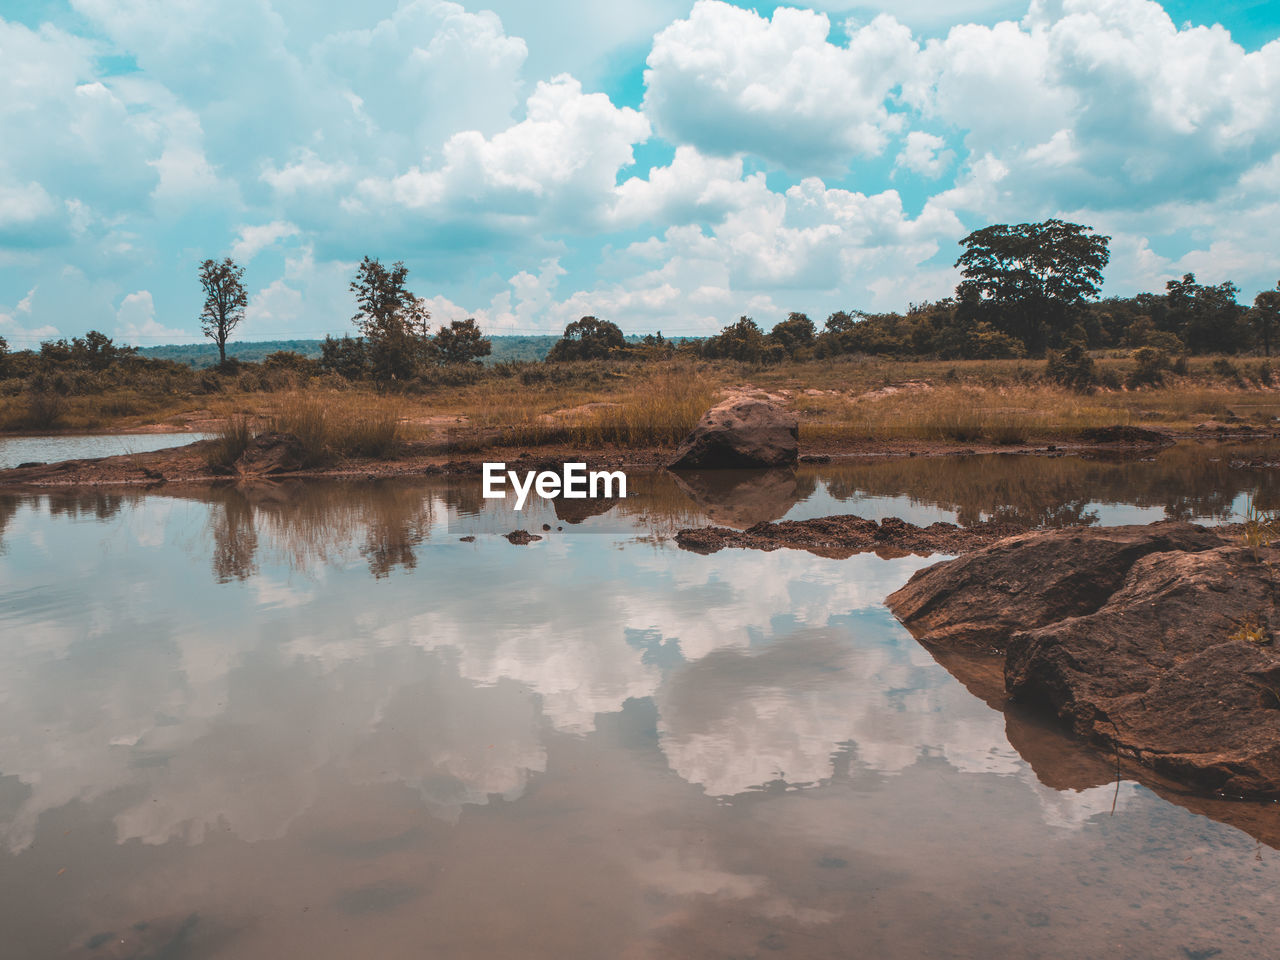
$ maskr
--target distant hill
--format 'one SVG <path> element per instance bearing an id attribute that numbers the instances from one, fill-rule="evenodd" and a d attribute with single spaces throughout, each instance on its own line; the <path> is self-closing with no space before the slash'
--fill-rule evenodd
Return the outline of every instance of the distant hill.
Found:
<path id="1" fill-rule="evenodd" d="M 542 360 L 559 337 L 552 335 L 500 335 L 491 337 L 492 353 L 485 362 Z M 241 341 L 227 343 L 227 355 L 246 362 L 259 362 L 273 352 L 284 350 L 293 351 L 310 358 L 320 358 L 323 339 L 307 339 L 301 340 Z M 142 347 L 138 351 L 142 356 L 185 363 L 196 368 L 212 367 L 218 360 L 218 349 L 212 342 Z"/>

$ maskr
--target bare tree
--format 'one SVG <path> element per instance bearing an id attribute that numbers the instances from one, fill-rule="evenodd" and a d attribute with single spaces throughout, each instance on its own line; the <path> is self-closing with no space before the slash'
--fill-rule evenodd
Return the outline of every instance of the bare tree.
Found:
<path id="1" fill-rule="evenodd" d="M 219 262 L 208 258 L 201 263 L 199 271 L 200 282 L 206 296 L 200 318 L 204 335 L 217 342 L 221 364 L 226 362 L 226 344 L 232 330 L 244 319 L 244 310 L 247 304 L 247 294 L 242 282 L 244 268 L 238 266 L 228 257 Z"/>

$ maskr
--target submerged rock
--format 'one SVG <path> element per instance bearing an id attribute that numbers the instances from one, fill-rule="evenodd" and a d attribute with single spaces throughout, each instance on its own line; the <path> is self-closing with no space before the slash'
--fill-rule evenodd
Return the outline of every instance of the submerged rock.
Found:
<path id="1" fill-rule="evenodd" d="M 1004 653 L 1004 689 L 1016 702 L 1056 714 L 1081 737 L 1116 750 L 1161 774 L 1202 789 L 1233 795 L 1280 798 L 1280 652 L 1276 651 L 1278 550 L 1254 552 L 1221 532 L 1184 523 L 1165 522 L 1152 525 L 1024 534 L 919 572 L 886 602 L 917 638 L 932 648 Z"/>
<path id="2" fill-rule="evenodd" d="M 669 467 L 674 470 L 770 467 L 790 466 L 796 464 L 798 456 L 798 421 L 795 415 L 768 401 L 739 396 L 724 401 L 710 409 L 701 419 L 678 449 Z"/>
<path id="3" fill-rule="evenodd" d="M 525 545 L 543 539 L 540 535 L 534 534 L 522 529 L 517 529 L 503 536 L 513 545 Z"/>

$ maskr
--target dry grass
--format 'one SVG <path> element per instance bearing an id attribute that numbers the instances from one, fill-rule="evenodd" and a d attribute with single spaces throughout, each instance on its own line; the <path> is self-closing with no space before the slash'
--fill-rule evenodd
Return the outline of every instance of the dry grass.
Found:
<path id="1" fill-rule="evenodd" d="M 250 418 L 243 415 L 233 415 L 225 418 L 216 431 L 213 444 L 206 455 L 206 459 L 210 466 L 229 467 L 244 453 L 254 435 Z"/>
<path id="2" fill-rule="evenodd" d="M 300 440 L 306 463 L 316 465 L 341 457 L 386 458 L 394 455 L 401 440 L 401 405 L 396 399 L 375 395 L 354 395 L 348 392 L 321 394 L 297 392 L 275 396 L 274 408 L 265 420 L 269 432 L 294 434 Z"/>
<path id="3" fill-rule="evenodd" d="M 1185 376 L 1168 375 L 1163 387 L 1078 394 L 1046 383 L 1041 377 L 1043 362 L 1026 360 L 958 361 L 899 361 L 876 358 L 846 357 L 765 367 L 683 359 L 657 364 L 617 362 L 527 365 L 486 371 L 469 381 L 428 385 L 394 397 L 357 383 L 338 390 L 326 380 L 312 381 L 307 390 L 154 396 L 130 390 L 52 401 L 19 394 L 0 397 L 0 429 L 23 430 L 129 428 L 157 422 L 246 416 L 260 429 L 279 429 L 298 434 L 316 461 L 343 456 L 389 456 L 403 439 L 474 451 L 499 444 L 538 445 L 549 444 L 645 446 L 676 444 L 701 413 L 719 397 L 743 391 L 779 397 L 797 413 L 806 439 L 907 439 L 1008 444 L 1068 437 L 1085 428 L 1119 425 L 1154 425 L 1185 431 L 1206 420 L 1239 420 L 1261 426 L 1280 414 L 1280 390 L 1249 378 L 1261 361 L 1237 360 L 1246 377 L 1239 383 L 1215 374 L 1212 358 L 1193 358 Z M 1118 382 L 1131 363 L 1126 357 L 1097 357 L 1098 368 Z"/>

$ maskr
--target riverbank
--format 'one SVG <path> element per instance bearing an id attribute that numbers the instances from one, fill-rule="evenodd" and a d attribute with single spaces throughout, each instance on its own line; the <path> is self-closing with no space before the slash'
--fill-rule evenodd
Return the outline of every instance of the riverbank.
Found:
<path id="1" fill-rule="evenodd" d="M 399 441 L 388 455 L 373 457 L 333 457 L 314 463 L 307 449 L 288 435 L 261 434 L 255 450 L 228 458 L 222 439 L 205 440 L 146 452 L 48 463 L 30 463 L 0 471 L 0 487 L 101 485 L 209 482 L 240 478 L 384 478 L 439 474 L 478 476 L 483 462 L 517 462 L 530 469 L 583 460 L 591 469 L 655 470 L 666 466 L 675 451 L 675 443 L 633 447 L 615 443 L 482 444 L 474 434 L 460 430 L 437 441 Z M 883 460 L 1001 454 L 1045 457 L 1128 458 L 1153 455 L 1178 443 L 1236 448 L 1240 460 L 1265 466 L 1267 443 L 1280 436 L 1276 431 L 1224 425 L 1224 429 L 1178 432 L 1170 430 L 1124 427 L 1090 429 L 1050 442 L 1004 444 L 917 439 L 824 438 L 800 440 L 800 461 L 814 463 L 863 463 Z"/>

